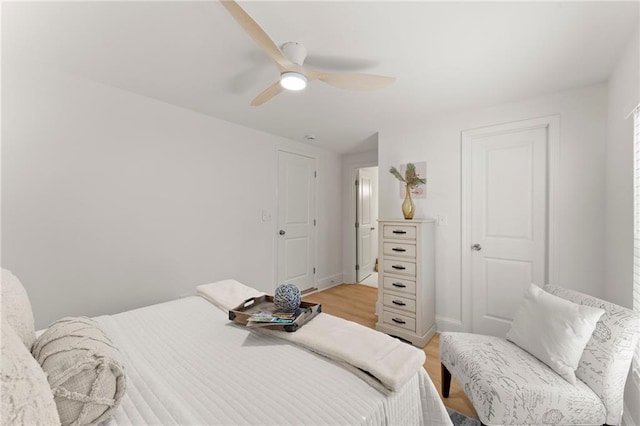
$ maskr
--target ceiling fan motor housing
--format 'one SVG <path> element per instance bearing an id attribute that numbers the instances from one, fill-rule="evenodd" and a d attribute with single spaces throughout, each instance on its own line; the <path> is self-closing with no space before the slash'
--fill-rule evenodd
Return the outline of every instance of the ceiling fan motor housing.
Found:
<path id="1" fill-rule="evenodd" d="M 307 49 L 301 44 L 297 42 L 287 42 L 282 45 L 281 50 L 291 61 L 298 65 L 302 66 L 305 59 L 307 55 Z"/>

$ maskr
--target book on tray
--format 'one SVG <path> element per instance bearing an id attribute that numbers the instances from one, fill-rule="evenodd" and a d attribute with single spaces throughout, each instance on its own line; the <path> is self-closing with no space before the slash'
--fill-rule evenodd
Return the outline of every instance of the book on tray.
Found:
<path id="1" fill-rule="evenodd" d="M 288 313 L 276 311 L 260 311 L 251 315 L 247 320 L 246 327 L 257 327 L 266 326 L 283 325 L 292 324 L 295 320 L 297 316 L 295 313 Z"/>

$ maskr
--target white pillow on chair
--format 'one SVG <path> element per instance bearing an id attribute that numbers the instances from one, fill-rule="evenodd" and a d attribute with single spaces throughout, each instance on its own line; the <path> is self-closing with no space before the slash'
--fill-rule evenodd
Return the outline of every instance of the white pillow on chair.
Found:
<path id="1" fill-rule="evenodd" d="M 531 283 L 516 313 L 511 328 L 506 335 L 507 339 L 536 357 L 547 365 L 571 384 L 576 384 L 576 370 L 583 352 L 592 335 L 597 322 L 604 312 L 602 309 L 580 305 L 574 303 L 550 294 Z"/>

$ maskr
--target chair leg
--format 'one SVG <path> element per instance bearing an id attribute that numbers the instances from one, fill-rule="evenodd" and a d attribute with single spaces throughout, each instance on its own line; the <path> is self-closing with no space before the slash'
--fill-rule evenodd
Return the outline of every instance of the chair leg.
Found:
<path id="1" fill-rule="evenodd" d="M 442 385 L 441 383 L 442 389 L 442 394 L 444 398 L 448 398 L 449 396 L 451 380 L 451 374 L 445 366 L 441 362 L 441 375 Z"/>

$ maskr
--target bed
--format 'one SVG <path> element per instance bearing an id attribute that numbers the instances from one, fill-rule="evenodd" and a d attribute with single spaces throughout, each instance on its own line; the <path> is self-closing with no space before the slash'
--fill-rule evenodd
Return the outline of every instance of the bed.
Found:
<path id="1" fill-rule="evenodd" d="M 434 386 L 423 369 L 400 390 L 387 396 L 332 361 L 271 335 L 249 330 L 228 321 L 226 313 L 199 296 L 194 296 L 115 315 L 95 318 L 120 350 L 127 373 L 127 392 L 108 425 L 159 424 L 233 424 L 244 425 L 267 424 L 287 425 L 314 424 L 374 425 L 387 424 L 407 425 L 411 424 L 450 425 L 450 420 Z"/>
<path id="2" fill-rule="evenodd" d="M 301 425 L 305 424 L 342 425 L 452 425 L 433 384 L 422 367 L 423 358 L 395 391 L 381 389 L 337 359 L 333 360 L 280 337 L 284 334 L 302 336 L 301 330 L 310 330 L 330 318 L 345 322 L 337 324 L 340 334 L 352 323 L 322 313 L 295 333 L 270 332 L 249 329 L 228 320 L 228 312 L 200 296 L 193 296 L 117 314 L 89 318 L 63 318 L 36 337 L 28 298 L 17 278 L 3 269 L 2 376 L 2 424 L 53 424 L 71 418 L 99 418 L 106 425 Z M 92 375 L 83 393 L 92 397 L 98 382 L 120 394 L 108 410 L 103 413 L 107 398 L 93 398 L 93 402 L 76 403 L 66 398 L 62 407 L 56 374 L 61 372 L 56 356 L 65 359 L 100 361 L 98 368 L 77 364 L 65 371 L 74 370 L 72 380 L 84 380 L 83 373 Z M 382 346 L 386 351 L 389 346 L 416 349 L 367 328 L 366 332 L 391 341 Z M 84 350 L 74 359 L 73 350 L 85 344 L 95 345 L 100 338 L 103 342 L 98 352 Z M 117 366 L 103 364 L 108 359 L 118 359 Z M 101 378 L 116 379 L 107 386 Z"/>

